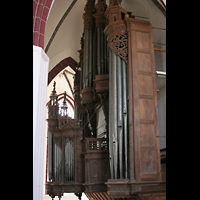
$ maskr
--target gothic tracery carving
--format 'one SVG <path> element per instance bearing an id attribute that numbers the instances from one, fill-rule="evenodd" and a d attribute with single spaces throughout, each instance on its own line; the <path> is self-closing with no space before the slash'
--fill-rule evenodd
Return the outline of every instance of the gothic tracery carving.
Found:
<path id="1" fill-rule="evenodd" d="M 114 53 L 115 51 L 116 55 L 117 55 L 123 59 L 124 59 L 127 64 L 128 60 L 128 39 L 127 34 L 119 34 L 121 35 L 116 35 L 111 38 L 110 38 L 109 42 L 109 46 Z"/>

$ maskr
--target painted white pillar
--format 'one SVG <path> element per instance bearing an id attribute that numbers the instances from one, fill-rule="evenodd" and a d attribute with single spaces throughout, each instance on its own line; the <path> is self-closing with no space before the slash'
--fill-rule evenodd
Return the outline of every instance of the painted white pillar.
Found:
<path id="1" fill-rule="evenodd" d="M 43 166 L 44 162 L 45 136 L 46 104 L 47 86 L 48 71 L 49 63 L 49 58 L 46 54 L 42 48 L 33 45 L 33 200 L 42 200 L 43 194 Z"/>

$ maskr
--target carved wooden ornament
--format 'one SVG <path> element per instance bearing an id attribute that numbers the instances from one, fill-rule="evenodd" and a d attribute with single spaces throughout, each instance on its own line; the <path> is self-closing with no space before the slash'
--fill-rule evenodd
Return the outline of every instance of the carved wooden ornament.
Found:
<path id="1" fill-rule="evenodd" d="M 120 5 L 116 6 L 111 6 L 107 9 L 105 14 L 108 20 L 109 20 L 109 24 L 106 27 L 104 31 L 105 35 L 106 33 L 109 48 L 117 55 L 121 58 L 127 63 L 128 61 L 128 39 L 126 26 L 121 14 L 122 12 L 125 16 L 126 12 L 126 10 L 124 10 Z"/>
<path id="2" fill-rule="evenodd" d="M 109 46 L 113 52 L 121 58 L 124 59 L 127 64 L 128 60 L 128 41 L 127 34 L 119 34 L 121 35 L 116 35 L 112 37 L 109 41 Z"/>

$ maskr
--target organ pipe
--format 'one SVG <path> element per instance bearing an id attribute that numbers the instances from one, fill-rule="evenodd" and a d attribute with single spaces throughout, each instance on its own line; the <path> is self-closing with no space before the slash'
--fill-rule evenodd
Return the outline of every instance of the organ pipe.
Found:
<path id="1" fill-rule="evenodd" d="M 84 54 L 83 59 L 84 57 L 83 67 L 81 72 L 82 76 L 82 83 L 83 85 L 82 84 L 83 88 L 87 87 L 85 85 L 85 78 L 86 64 L 86 60 L 85 60 L 87 52 L 86 49 L 86 45 L 85 41 L 87 37 L 86 36 L 87 29 L 84 29 Z"/>
<path id="2" fill-rule="evenodd" d="M 114 174 L 116 179 L 117 177 L 118 161 L 118 139 L 117 122 L 117 76 L 116 59 L 116 55 L 113 51 L 112 53 L 112 69 L 113 73 L 112 86 L 113 91 L 114 89 L 113 98 L 113 126 L 114 126 L 113 130 L 114 132 L 113 137 L 113 141 L 114 157 Z"/>
<path id="3" fill-rule="evenodd" d="M 127 119 L 127 114 L 128 116 L 127 111 L 128 111 L 127 104 L 128 106 L 127 99 L 128 101 L 127 93 L 128 89 L 127 86 L 128 88 L 127 73 L 127 66 L 124 60 L 120 60 L 122 61 L 122 73 L 123 79 L 122 77 L 123 83 L 123 90 L 122 88 L 123 96 L 123 120 L 124 136 L 124 144 L 125 154 L 124 152 L 125 158 L 125 179 L 129 178 L 128 177 L 128 160 L 127 162 L 128 154 L 128 138 L 127 140 L 128 135 L 128 131 L 127 126 L 128 128 Z"/>
<path id="4" fill-rule="evenodd" d="M 128 178 L 128 166 L 127 162 L 128 154 L 127 145 L 128 141 L 127 136 L 128 138 L 127 121 L 127 81 L 127 66 L 123 59 L 118 56 L 110 49 L 109 52 L 109 106 L 109 120 L 113 123 L 109 123 L 109 141 L 110 155 L 111 177 L 113 179 L 124 178 Z"/>
<path id="5" fill-rule="evenodd" d="M 117 59 L 117 66 L 116 64 L 117 70 L 117 85 L 116 83 L 117 87 L 118 100 L 117 104 L 118 106 L 117 110 L 118 108 L 118 129 L 119 145 L 119 161 L 120 165 L 119 163 L 120 173 L 120 178 L 122 178 L 122 157 L 123 159 L 122 150 L 123 146 L 121 145 L 123 145 L 122 141 L 123 143 L 122 130 L 122 80 L 121 65 L 121 61 L 120 57 L 117 56 L 116 61 Z"/>
<path id="6" fill-rule="evenodd" d="M 82 75 L 83 75 L 82 79 L 83 85 L 83 89 L 88 87 L 92 87 L 93 79 L 93 66 L 94 48 L 93 44 L 94 30 L 94 16 L 93 18 L 94 7 L 95 1 L 93 0 L 89 1 L 87 1 L 85 8 L 85 12 L 83 16 L 84 20 L 84 51 L 83 62 Z"/>
<path id="7" fill-rule="evenodd" d="M 101 69 L 101 74 L 104 74 L 103 68 L 104 66 L 104 60 L 103 56 L 104 52 L 103 53 L 104 49 L 104 43 L 103 38 L 104 38 L 103 34 L 103 30 L 101 28 L 100 31 L 100 41 L 101 39 L 100 48 L 100 55 Z"/>
<path id="8" fill-rule="evenodd" d="M 85 53 L 84 62 L 84 68 L 83 68 L 85 71 L 85 88 L 88 87 L 88 70 L 89 64 L 88 66 L 89 54 L 88 50 L 89 42 L 89 29 L 85 29 L 85 40 L 84 45 L 85 43 L 84 49 Z"/>
<path id="9" fill-rule="evenodd" d="M 101 65 L 100 67 L 101 64 L 99 63 L 101 62 L 100 59 L 100 47 L 99 49 L 100 45 L 100 28 L 97 28 L 97 48 L 98 46 L 97 51 L 97 64 L 98 74 L 100 75 L 101 74 L 100 69 Z"/>
<path id="10" fill-rule="evenodd" d="M 48 180 L 51 181 L 52 181 L 53 177 L 53 170 L 52 172 L 53 168 L 53 137 L 51 132 L 49 130 L 48 143 Z"/>
<path id="11" fill-rule="evenodd" d="M 108 74 L 108 70 L 107 61 L 107 42 L 106 37 L 103 31 L 104 46 L 104 52 L 103 50 L 104 54 L 104 73 L 107 74 Z"/>
<path id="12" fill-rule="evenodd" d="M 92 85 L 92 65 L 93 61 L 92 63 L 93 59 L 93 42 L 92 44 L 93 40 L 93 34 L 92 30 L 89 30 L 89 53 L 88 51 L 89 59 L 89 77 L 88 75 L 89 79 L 89 87 L 93 86 Z"/>
<path id="13" fill-rule="evenodd" d="M 107 42 L 106 37 L 104 33 L 103 28 L 97 28 L 97 65 L 98 75 L 104 74 L 108 74 L 107 59 Z"/>
<path id="14" fill-rule="evenodd" d="M 113 123 L 109 123 L 109 149 L 110 165 L 111 179 L 114 179 L 114 162 L 113 145 Z M 112 52 L 110 48 L 109 51 L 109 88 L 112 88 L 112 87 L 113 72 L 111 67 L 112 65 Z M 111 101 L 113 98 L 113 91 L 114 93 L 113 89 L 112 89 L 110 90 L 109 91 L 109 102 L 110 100 L 109 105 L 110 103 L 109 110 L 109 122 L 112 122 L 113 120 L 113 108 L 111 102 Z"/>

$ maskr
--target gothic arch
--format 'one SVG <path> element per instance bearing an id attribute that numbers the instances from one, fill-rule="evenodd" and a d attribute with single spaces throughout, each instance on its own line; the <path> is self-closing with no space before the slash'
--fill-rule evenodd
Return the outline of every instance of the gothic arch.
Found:
<path id="1" fill-rule="evenodd" d="M 78 63 L 71 57 L 68 57 L 64 59 L 57 64 L 48 74 L 48 86 L 49 84 L 57 74 L 61 71 L 66 67 L 69 66 L 75 71 L 76 71 L 76 67 L 78 67 Z"/>
<path id="2" fill-rule="evenodd" d="M 51 6 L 53 0 L 33 0 L 33 45 L 41 47 L 43 50 L 44 48 L 44 36 L 46 23 L 48 14 L 50 10 Z"/>

